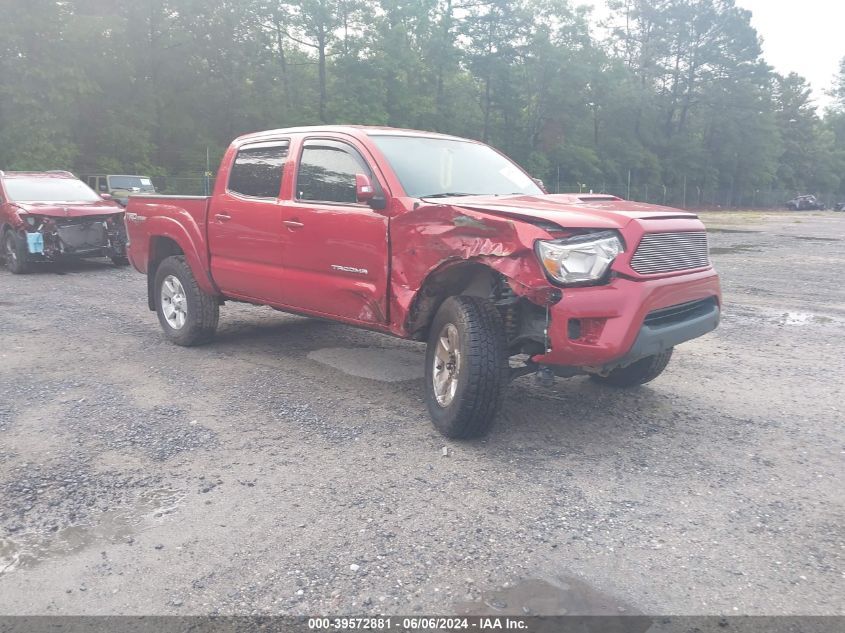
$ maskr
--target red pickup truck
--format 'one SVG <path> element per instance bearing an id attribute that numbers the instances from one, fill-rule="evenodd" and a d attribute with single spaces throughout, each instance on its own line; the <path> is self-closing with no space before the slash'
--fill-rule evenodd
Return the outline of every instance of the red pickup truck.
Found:
<path id="1" fill-rule="evenodd" d="M 425 382 L 427 406 L 436 428 L 449 437 L 469 437 L 485 433 L 494 418 L 509 379 L 536 371 L 544 378 L 587 374 L 602 383 L 623 387 L 648 383 L 664 370 L 676 345 L 717 328 L 721 301 L 718 277 L 710 262 L 705 228 L 695 214 L 599 195 L 550 195 L 522 169 L 499 152 L 479 142 L 432 133 L 386 128 L 346 126 L 293 128 L 250 134 L 236 139 L 225 153 L 211 197 L 132 195 L 126 209 L 130 261 L 148 280 L 148 308 L 156 312 L 167 339 L 182 346 L 208 342 L 217 328 L 219 308 L 227 299 L 270 306 L 284 311 L 327 318 L 408 339 L 426 341 Z"/>

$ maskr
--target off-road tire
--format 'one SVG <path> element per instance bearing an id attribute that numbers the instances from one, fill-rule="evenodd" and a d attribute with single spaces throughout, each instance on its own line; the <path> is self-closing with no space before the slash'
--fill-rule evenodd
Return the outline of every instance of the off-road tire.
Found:
<path id="1" fill-rule="evenodd" d="M 129 261 L 128 257 L 124 256 L 111 256 L 110 258 L 113 264 L 118 267 L 124 267 L 129 265 Z"/>
<path id="2" fill-rule="evenodd" d="M 30 267 L 27 260 L 28 256 L 28 250 L 26 242 L 12 228 L 7 228 L 2 236 L 2 255 L 5 260 L 5 264 L 8 270 L 14 274 L 24 274 L 28 272 Z M 9 253 L 9 249 L 14 249 L 14 256 L 10 258 Z"/>
<path id="3" fill-rule="evenodd" d="M 194 276 L 182 255 L 168 257 L 161 262 L 156 271 L 154 284 L 156 311 L 165 337 L 174 344 L 182 346 L 194 346 L 209 342 L 214 336 L 219 320 L 219 305 L 217 298 L 202 291 L 198 285 Z M 174 329 L 167 321 L 162 309 L 162 285 L 165 278 L 170 275 L 176 276 L 184 289 L 187 305 L 186 321 L 180 329 Z"/>
<path id="4" fill-rule="evenodd" d="M 477 297 L 456 296 L 446 299 L 439 309 L 430 328 L 426 356 L 426 402 L 433 423 L 440 433 L 447 437 L 459 439 L 475 437 L 485 434 L 491 426 L 500 407 L 504 391 L 509 381 L 509 367 L 504 329 L 500 314 L 490 302 Z M 461 355 L 461 368 L 456 378 L 457 384 L 454 396 L 446 407 L 438 403 L 433 383 L 435 355 L 440 334 L 450 322 L 457 329 L 459 350 Z"/>
<path id="5" fill-rule="evenodd" d="M 627 366 L 612 370 L 607 376 L 594 375 L 590 376 L 595 381 L 615 387 L 622 388 L 638 386 L 649 382 L 655 379 L 664 371 L 672 356 L 673 348 L 669 348 L 661 353 L 643 358 Z"/>

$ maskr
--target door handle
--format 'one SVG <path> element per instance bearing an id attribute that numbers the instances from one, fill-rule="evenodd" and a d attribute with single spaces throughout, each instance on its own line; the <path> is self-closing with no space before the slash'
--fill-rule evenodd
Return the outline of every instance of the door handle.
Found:
<path id="1" fill-rule="evenodd" d="M 296 220 L 286 220 L 282 222 L 286 226 L 291 229 L 296 229 L 304 227 L 304 223 L 300 222 Z"/>
<path id="2" fill-rule="evenodd" d="M 231 216 L 226 213 L 218 213 L 215 215 L 215 219 L 220 222 L 230 221 L 231 217 Z"/>

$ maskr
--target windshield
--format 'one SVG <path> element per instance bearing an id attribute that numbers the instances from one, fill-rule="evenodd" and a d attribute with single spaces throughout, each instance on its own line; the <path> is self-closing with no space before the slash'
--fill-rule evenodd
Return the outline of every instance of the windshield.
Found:
<path id="1" fill-rule="evenodd" d="M 120 189 L 132 191 L 144 191 L 151 192 L 155 191 L 150 178 L 138 176 L 116 175 L 108 176 L 108 181 L 110 190 L 116 190 Z"/>
<path id="2" fill-rule="evenodd" d="M 99 195 L 89 188 L 86 184 L 79 180 L 68 178 L 33 177 L 23 178 L 12 177 L 5 180 L 5 186 L 10 200 L 21 202 L 93 202 L 102 200 Z"/>
<path id="3" fill-rule="evenodd" d="M 406 136 L 373 135 L 372 139 L 390 163 L 408 196 L 420 198 L 425 197 L 453 195 L 473 195 L 542 194 L 541 189 L 515 164 L 488 146 L 467 141 Z"/>

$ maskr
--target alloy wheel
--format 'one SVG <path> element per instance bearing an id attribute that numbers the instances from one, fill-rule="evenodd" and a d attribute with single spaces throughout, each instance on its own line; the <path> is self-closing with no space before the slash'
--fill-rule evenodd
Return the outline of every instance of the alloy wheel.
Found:
<path id="1" fill-rule="evenodd" d="M 162 312 L 169 326 L 175 330 L 181 329 L 186 324 L 188 307 L 186 294 L 183 286 L 179 279 L 173 275 L 169 275 L 162 281 L 161 296 L 161 304 Z"/>

